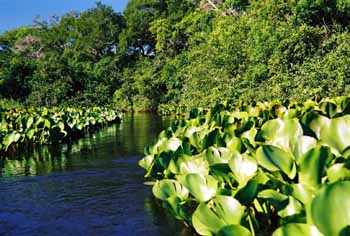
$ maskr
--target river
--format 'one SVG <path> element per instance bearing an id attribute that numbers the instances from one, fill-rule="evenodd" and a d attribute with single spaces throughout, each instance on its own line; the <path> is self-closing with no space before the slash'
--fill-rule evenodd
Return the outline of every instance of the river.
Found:
<path id="1" fill-rule="evenodd" d="M 154 114 L 141 113 L 125 115 L 121 124 L 104 128 L 91 135 L 87 135 L 83 138 L 68 144 L 64 144 L 43 146 L 31 151 L 17 154 L 20 160 L 10 160 L 0 162 L 0 236 L 9 236 L 118 236 L 158 236 L 193 235 L 181 223 L 176 221 L 163 210 L 152 197 L 150 186 L 144 185 L 144 170 L 138 166 L 138 162 L 142 155 L 144 146 L 153 142 L 156 138 L 159 132 L 170 124 L 170 118 L 163 118 Z"/>

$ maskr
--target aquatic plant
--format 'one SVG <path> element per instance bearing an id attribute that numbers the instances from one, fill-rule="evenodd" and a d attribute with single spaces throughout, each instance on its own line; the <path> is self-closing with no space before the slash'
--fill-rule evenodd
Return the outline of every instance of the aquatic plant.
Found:
<path id="1" fill-rule="evenodd" d="M 59 142 L 65 139 L 70 139 L 80 135 L 87 131 L 115 122 L 119 122 L 121 118 L 120 112 L 104 108 L 95 107 L 86 109 L 78 108 L 14 108 L 12 109 L 0 108 L 0 154 L 4 155 L 6 153 L 15 151 L 19 147 L 37 143 L 42 144 Z"/>
<path id="2" fill-rule="evenodd" d="M 174 216 L 192 226 L 201 235 L 248 235 L 272 234 L 274 236 L 311 236 L 349 235 L 350 229 L 350 108 L 350 97 L 339 97 L 334 99 L 312 100 L 301 103 L 287 101 L 283 102 L 270 102 L 247 105 L 232 109 L 226 104 L 217 105 L 207 112 L 199 109 L 192 111 L 187 119 L 175 121 L 170 127 L 162 132 L 155 144 L 145 149 L 145 156 L 139 163 L 147 172 L 145 177 L 154 179 L 153 193 Z"/>

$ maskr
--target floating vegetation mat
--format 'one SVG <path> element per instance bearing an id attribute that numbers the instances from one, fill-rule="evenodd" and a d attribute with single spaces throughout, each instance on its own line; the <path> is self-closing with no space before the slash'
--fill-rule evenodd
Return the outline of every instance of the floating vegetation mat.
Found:
<path id="1" fill-rule="evenodd" d="M 173 216 L 191 226 L 201 235 L 236 236 L 263 235 L 284 236 L 322 236 L 350 235 L 350 97 L 344 97 L 316 101 L 309 100 L 303 103 L 283 102 L 271 102 L 245 105 L 233 110 L 224 104 L 217 105 L 209 111 L 193 110 L 187 119 L 174 122 L 170 127 L 162 132 L 154 145 L 146 148 L 144 157 L 139 163 L 147 172 L 146 177 L 153 179 L 153 195 L 163 202 L 163 206 L 168 209 Z"/>

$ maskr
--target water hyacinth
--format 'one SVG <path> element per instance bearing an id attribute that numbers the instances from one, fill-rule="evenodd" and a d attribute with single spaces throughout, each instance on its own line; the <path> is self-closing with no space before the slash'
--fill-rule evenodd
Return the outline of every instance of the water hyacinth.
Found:
<path id="1" fill-rule="evenodd" d="M 152 192 L 176 218 L 191 226 L 201 235 L 212 236 L 256 235 L 265 234 L 276 236 L 339 236 L 350 235 L 350 108 L 350 98 L 344 97 L 316 101 L 310 100 L 303 103 L 283 102 L 258 103 L 254 105 L 246 105 L 233 109 L 225 104 L 217 105 L 207 112 L 199 109 L 192 112 L 186 120 L 176 121 L 160 135 L 159 141 L 155 145 L 146 148 L 146 156 L 139 164 L 148 171 L 146 176 L 157 180 Z"/>
<path id="2" fill-rule="evenodd" d="M 121 118 L 121 114 L 117 111 L 105 108 L 96 107 L 87 109 L 73 108 L 24 108 L 12 109 L 0 108 L 0 155 L 4 156 L 7 154 L 27 145 L 52 143 L 61 141 L 64 139 L 70 139 L 75 136 L 79 136 L 86 131 L 112 123 L 119 122 Z"/>

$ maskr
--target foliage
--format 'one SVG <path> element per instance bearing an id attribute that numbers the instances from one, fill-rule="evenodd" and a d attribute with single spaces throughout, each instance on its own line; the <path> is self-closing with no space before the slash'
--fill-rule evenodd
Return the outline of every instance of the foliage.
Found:
<path id="1" fill-rule="evenodd" d="M 349 154 L 350 142 L 350 97 L 338 97 L 333 99 L 311 100 L 301 103 L 288 101 L 259 103 L 251 105 L 243 103 L 238 107 L 232 107 L 226 104 L 218 104 L 208 111 L 197 109 L 192 111 L 187 119 L 175 121 L 170 127 L 162 132 L 155 144 L 144 149 L 146 156 L 138 163 L 147 171 L 146 177 L 154 178 L 153 193 L 174 216 L 192 226 L 201 235 L 256 235 L 267 233 L 276 236 L 306 235 L 348 235 L 350 226 L 349 210 L 350 178 Z"/>
<path id="2" fill-rule="evenodd" d="M 54 106 L 62 104 L 68 105 L 77 104 L 92 106 L 90 104 L 101 105 L 106 105 L 111 102 L 110 98 L 114 91 L 120 84 L 121 65 L 118 45 L 119 41 L 118 37 L 125 25 L 124 18 L 110 7 L 97 3 L 96 7 L 79 14 L 75 13 L 70 13 L 58 18 L 53 18 L 50 24 L 46 22 L 37 22 L 34 27 L 24 27 L 11 31 L 6 32 L 0 36 L 0 59 L 0 83 L 1 97 L 15 99 L 33 105 Z"/>
<path id="3" fill-rule="evenodd" d="M 252 102 L 277 99 L 281 100 L 288 99 L 302 101 L 316 96 L 323 97 L 331 97 L 344 95 L 350 91 L 349 80 L 350 71 L 349 62 L 349 0 L 326 1 L 296 0 L 176 0 L 130 0 L 127 5 L 123 14 L 115 13 L 112 8 L 97 2 L 95 7 L 84 12 L 67 14 L 59 18 L 54 18 L 49 22 L 36 22 L 33 27 L 22 27 L 6 32 L 0 36 L 0 93 L 2 98 L 12 99 L 30 105 L 56 106 L 62 104 L 71 106 L 75 104 L 101 106 L 111 104 L 128 109 L 169 111 L 186 110 L 198 107 L 211 107 L 213 103 L 227 100 Z"/>
<path id="4" fill-rule="evenodd" d="M 118 112 L 109 109 L 96 107 L 87 109 L 71 108 L 13 108 L 9 109 L 5 107 L 0 107 L 0 155 L 15 151 L 19 147 L 23 147 L 37 143 L 42 144 L 62 141 L 64 139 L 71 139 L 75 137 L 78 137 L 85 132 L 114 122 L 119 122 L 121 118 L 120 114 Z"/>

